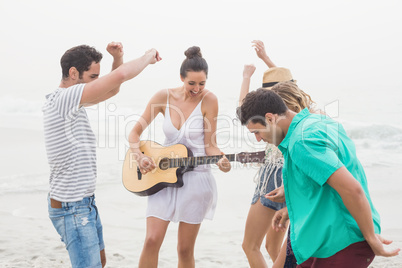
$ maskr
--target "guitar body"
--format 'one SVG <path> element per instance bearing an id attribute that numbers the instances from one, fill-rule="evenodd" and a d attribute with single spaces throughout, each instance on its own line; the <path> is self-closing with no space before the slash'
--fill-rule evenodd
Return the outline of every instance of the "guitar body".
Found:
<path id="1" fill-rule="evenodd" d="M 192 167 L 167 168 L 163 168 L 161 160 L 168 158 L 170 159 L 175 158 L 192 157 L 192 152 L 187 147 L 181 144 L 178 144 L 166 147 L 152 141 L 140 141 L 140 150 L 146 155 L 152 158 L 156 164 L 156 168 L 144 175 L 139 171 L 138 164 L 134 159 L 134 155 L 129 148 L 127 152 L 123 166 L 123 184 L 127 190 L 141 196 L 146 196 L 151 195 L 167 187 L 179 187 L 183 186 L 183 182 L 182 177 L 184 173 L 193 169 Z"/>
<path id="2" fill-rule="evenodd" d="M 155 169 L 144 175 L 139 170 L 137 161 L 135 159 L 135 154 L 131 152 L 131 148 L 127 151 L 123 166 L 123 184 L 127 190 L 141 196 L 146 196 L 154 194 L 166 187 L 179 187 L 183 186 L 183 182 L 182 177 L 185 172 L 193 170 L 195 166 L 217 163 L 222 157 L 222 155 L 204 156 L 193 157 L 192 151 L 182 144 L 178 144 L 166 147 L 152 141 L 140 141 L 140 151 L 145 155 L 153 159 L 156 165 Z M 241 163 L 265 163 L 265 151 L 259 151 L 259 152 L 231 154 L 225 155 L 229 161 L 237 161 Z"/>

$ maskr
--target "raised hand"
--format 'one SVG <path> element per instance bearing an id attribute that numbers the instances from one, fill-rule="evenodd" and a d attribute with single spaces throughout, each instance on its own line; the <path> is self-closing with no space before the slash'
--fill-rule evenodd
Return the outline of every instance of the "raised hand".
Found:
<path id="1" fill-rule="evenodd" d="M 109 53 L 111 55 L 115 58 L 122 58 L 124 54 L 123 47 L 122 43 L 118 42 L 112 42 L 108 44 L 106 49 Z"/>
<path id="2" fill-rule="evenodd" d="M 252 48 L 253 46 L 255 50 L 258 57 L 264 61 L 265 63 L 269 68 L 276 67 L 276 66 L 271 60 L 267 54 L 265 48 L 264 44 L 262 41 L 258 40 L 253 40 L 252 43 Z"/>
<path id="3" fill-rule="evenodd" d="M 252 43 L 252 48 L 253 46 L 255 50 L 258 57 L 264 60 L 267 56 L 268 58 L 266 51 L 265 52 L 265 47 L 263 42 L 259 40 L 253 40 Z"/>
<path id="4" fill-rule="evenodd" d="M 256 67 L 252 64 L 245 64 L 244 67 L 243 74 L 243 78 L 251 78 L 251 77 L 255 71 L 256 69 Z"/>
<path id="5" fill-rule="evenodd" d="M 153 48 L 146 51 L 145 55 L 149 55 L 151 57 L 150 62 L 150 64 L 153 64 L 161 60 L 162 60 L 162 59 L 159 54 L 159 52 L 155 49 Z"/>

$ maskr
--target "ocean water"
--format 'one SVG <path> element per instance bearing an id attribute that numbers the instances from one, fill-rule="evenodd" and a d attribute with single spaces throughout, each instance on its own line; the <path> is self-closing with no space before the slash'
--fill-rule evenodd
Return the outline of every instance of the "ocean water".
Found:
<path id="1" fill-rule="evenodd" d="M 34 101 L 20 98 L 2 97 L 0 101 L 1 152 L 3 166 L 0 178 L 0 194 L 17 191 L 47 190 L 47 183 L 48 169 L 43 140 L 42 114 L 41 109 L 44 101 Z M 358 155 L 364 167 L 382 166 L 387 167 L 396 167 L 402 163 L 402 128 L 391 119 L 385 120 L 375 111 L 362 117 L 356 104 L 351 107 L 339 105 L 340 100 L 324 106 L 324 110 L 343 125 L 348 134 L 355 143 Z M 103 156 L 97 158 L 101 165 L 116 164 L 122 163 L 128 147 L 127 135 L 141 115 L 147 101 L 138 98 L 131 107 L 112 102 L 102 103 L 86 109 L 98 143 L 98 153 Z M 236 153 L 244 151 L 253 151 L 262 150 L 266 147 L 262 142 L 258 143 L 253 136 L 239 122 L 235 117 L 236 98 L 219 101 L 220 111 L 218 118 L 217 140 L 220 147 L 225 153 Z M 161 129 L 163 118 L 160 114 L 144 133 L 141 139 L 148 139 L 162 143 L 164 138 Z M 397 111 L 393 111 L 388 115 L 402 115 L 402 107 L 396 105 Z M 28 160 L 21 162 L 22 155 L 30 156 Z M 21 184 L 30 186 L 21 188 Z M 380 109 L 386 110 L 387 106 Z"/>

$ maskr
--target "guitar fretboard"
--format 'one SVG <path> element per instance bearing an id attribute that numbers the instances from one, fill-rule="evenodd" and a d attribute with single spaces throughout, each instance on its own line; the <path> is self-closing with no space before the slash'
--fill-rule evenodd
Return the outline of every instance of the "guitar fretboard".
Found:
<path id="1" fill-rule="evenodd" d="M 195 157 L 177 158 L 173 158 L 169 159 L 169 168 L 182 167 L 191 166 L 195 166 L 207 164 L 216 164 L 222 157 L 222 155 L 218 155 L 214 156 L 205 156 Z M 236 155 L 237 154 L 227 154 L 229 155 L 225 155 L 228 160 L 231 161 L 235 161 Z"/>

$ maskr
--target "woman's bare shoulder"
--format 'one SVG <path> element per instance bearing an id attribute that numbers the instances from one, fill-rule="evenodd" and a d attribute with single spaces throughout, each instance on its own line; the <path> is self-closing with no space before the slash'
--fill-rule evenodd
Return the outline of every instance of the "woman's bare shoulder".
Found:
<path id="1" fill-rule="evenodd" d="M 204 94 L 201 107 L 203 114 L 206 115 L 207 113 L 213 115 L 217 114 L 218 110 L 218 100 L 215 94 L 210 91 L 209 91 Z"/>
<path id="2" fill-rule="evenodd" d="M 206 91 L 203 97 L 203 102 L 210 103 L 217 102 L 217 100 L 218 100 L 216 95 L 212 92 L 208 90 L 207 89 L 207 93 Z"/>

